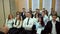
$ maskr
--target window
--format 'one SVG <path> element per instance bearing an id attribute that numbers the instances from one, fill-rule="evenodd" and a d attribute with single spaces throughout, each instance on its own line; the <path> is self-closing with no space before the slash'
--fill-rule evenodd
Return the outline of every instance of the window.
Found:
<path id="1" fill-rule="evenodd" d="M 36 8 L 39 8 L 39 0 L 32 0 L 32 9 L 34 12 Z"/>

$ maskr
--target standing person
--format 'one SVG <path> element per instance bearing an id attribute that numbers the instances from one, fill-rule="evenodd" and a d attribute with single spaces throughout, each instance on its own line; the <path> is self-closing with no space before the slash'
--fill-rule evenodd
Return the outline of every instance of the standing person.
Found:
<path id="1" fill-rule="evenodd" d="M 24 20 L 26 18 L 25 13 L 26 13 L 25 8 L 22 8 L 21 17 L 22 15 L 22 20 Z"/>
<path id="2" fill-rule="evenodd" d="M 49 21 L 48 22 L 44 29 L 41 33 L 42 34 L 60 34 L 60 22 L 56 21 L 57 16 L 56 15 L 52 15 L 52 19 L 53 20 Z"/>
<path id="3" fill-rule="evenodd" d="M 42 11 L 43 20 L 45 24 L 46 25 L 48 21 L 48 17 L 45 13 L 45 11 Z"/>
<path id="4" fill-rule="evenodd" d="M 33 25 L 34 21 L 33 23 L 33 18 L 31 18 L 31 14 L 32 13 L 28 12 L 26 13 L 26 17 L 23 22 L 23 26 L 26 31 L 26 34 L 31 34 Z"/>

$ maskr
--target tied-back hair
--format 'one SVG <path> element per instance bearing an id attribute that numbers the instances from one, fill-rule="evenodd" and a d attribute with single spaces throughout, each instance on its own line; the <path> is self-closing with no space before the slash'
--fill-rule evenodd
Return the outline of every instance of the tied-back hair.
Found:
<path id="1" fill-rule="evenodd" d="M 8 20 L 11 19 L 10 16 L 11 15 L 13 19 L 13 15 L 11 14 L 8 15 Z"/>
<path id="2" fill-rule="evenodd" d="M 43 17 L 41 16 L 38 17 L 41 18 L 41 22 L 40 23 L 43 28 L 45 25 L 43 19 Z M 39 20 L 38 21 L 39 23 Z"/>

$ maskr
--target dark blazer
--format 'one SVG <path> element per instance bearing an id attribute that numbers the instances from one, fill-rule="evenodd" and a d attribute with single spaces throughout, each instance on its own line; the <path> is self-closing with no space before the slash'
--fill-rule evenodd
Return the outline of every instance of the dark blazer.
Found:
<path id="1" fill-rule="evenodd" d="M 23 16 L 23 12 L 21 13 L 22 19 L 23 20 L 26 18 L 25 13 Z"/>
<path id="2" fill-rule="evenodd" d="M 52 21 L 48 21 L 48 22 L 44 29 L 41 33 L 42 34 L 48 34 L 52 32 Z M 57 34 L 60 34 L 60 22 L 56 21 L 56 25 L 54 26 L 56 26 L 56 30 Z"/>

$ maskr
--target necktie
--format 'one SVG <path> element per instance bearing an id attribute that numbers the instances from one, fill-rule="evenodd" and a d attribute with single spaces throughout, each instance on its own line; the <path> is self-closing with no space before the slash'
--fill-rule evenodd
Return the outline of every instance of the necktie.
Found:
<path id="1" fill-rule="evenodd" d="M 29 19 L 28 17 L 27 26 L 29 23 Z"/>

